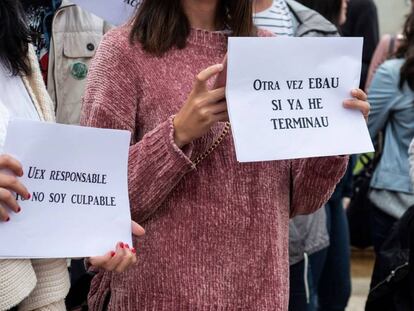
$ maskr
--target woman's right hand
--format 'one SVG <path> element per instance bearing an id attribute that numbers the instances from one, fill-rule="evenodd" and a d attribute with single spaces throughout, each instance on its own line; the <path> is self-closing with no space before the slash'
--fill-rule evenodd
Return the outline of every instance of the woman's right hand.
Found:
<path id="1" fill-rule="evenodd" d="M 137 261 L 136 252 L 135 248 L 132 248 L 127 244 L 120 242 L 117 243 L 115 251 L 112 251 L 103 256 L 92 257 L 87 259 L 87 265 L 90 265 L 95 268 L 99 268 L 103 269 L 107 271 L 115 271 L 121 273 L 125 271 L 134 265 Z M 139 225 L 136 222 L 132 221 L 132 234 L 135 236 L 142 236 L 145 234 L 145 230 Z"/>
<path id="2" fill-rule="evenodd" d="M 6 155 L 0 155 L 0 169 L 5 169 L 9 170 L 12 174 L 7 174 L 3 172 L 0 172 L 0 221 L 9 221 L 10 219 L 9 215 L 7 211 L 7 207 L 17 213 L 21 210 L 17 202 L 15 196 L 11 193 L 14 192 L 21 196 L 22 198 L 29 199 L 30 195 L 28 191 L 24 185 L 19 181 L 17 177 L 23 176 L 23 170 L 21 164 L 17 160 L 10 156 Z"/>
<path id="3" fill-rule="evenodd" d="M 207 84 L 208 80 L 220 73 L 223 69 L 223 64 L 218 64 L 213 66 L 209 67 L 198 74 L 192 90 L 186 102 L 174 119 L 174 126 L 175 132 L 174 137 L 176 145 L 181 148 L 207 133 L 215 123 L 220 122 L 228 121 L 227 104 L 225 100 L 225 88 L 223 87 L 209 91 Z"/>

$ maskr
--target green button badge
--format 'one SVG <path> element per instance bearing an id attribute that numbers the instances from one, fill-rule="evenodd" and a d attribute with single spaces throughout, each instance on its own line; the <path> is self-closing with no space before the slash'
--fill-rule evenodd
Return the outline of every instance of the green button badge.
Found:
<path id="1" fill-rule="evenodd" d="M 71 73 L 74 78 L 78 80 L 82 80 L 86 78 L 88 73 L 88 68 L 86 64 L 81 62 L 77 62 L 72 65 Z"/>

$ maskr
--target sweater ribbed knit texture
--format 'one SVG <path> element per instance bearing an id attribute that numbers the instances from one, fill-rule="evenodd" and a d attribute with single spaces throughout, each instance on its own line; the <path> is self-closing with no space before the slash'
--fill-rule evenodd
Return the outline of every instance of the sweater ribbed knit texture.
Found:
<path id="1" fill-rule="evenodd" d="M 65 259 L 54 259 L 22 260 L 0 260 L 0 311 L 8 310 L 18 305 L 18 311 L 62 311 L 66 310 L 64 299 L 69 291 L 70 283 L 67 268 L 67 264 Z M 22 77 L 25 86 L 42 121 L 54 122 L 54 118 L 53 105 L 44 85 L 43 79 L 38 64 L 37 57 L 32 46 L 29 49 L 28 60 L 31 65 L 32 71 L 31 75 Z"/>
<path id="2" fill-rule="evenodd" d="M 290 216 L 311 212 L 321 207 L 329 197 L 339 179 L 343 175 L 347 162 L 347 157 L 338 157 L 242 164 L 237 162 L 231 134 L 204 160 L 196 168 L 192 162 L 211 146 L 223 129 L 223 124 L 215 125 L 209 133 L 180 150 L 174 143 L 173 115 L 177 113 L 191 91 L 195 75 L 210 65 L 222 62 L 227 49 L 227 36 L 223 33 L 192 30 L 185 49 L 173 49 L 160 57 L 147 54 L 138 43 L 132 46 L 128 42 L 129 27 L 124 26 L 108 33 L 101 44 L 90 70 L 81 121 L 82 125 L 130 130 L 133 134 L 129 163 L 129 188 L 132 217 L 146 228 L 146 235 L 133 243 L 138 251 L 139 262 L 127 272 L 120 274 L 101 272 L 93 279 L 89 302 L 91 310 L 100 310 L 110 292 L 109 310 L 155 310 L 159 311 L 186 310 L 287 310 L 289 273 L 288 252 L 288 222 Z"/>

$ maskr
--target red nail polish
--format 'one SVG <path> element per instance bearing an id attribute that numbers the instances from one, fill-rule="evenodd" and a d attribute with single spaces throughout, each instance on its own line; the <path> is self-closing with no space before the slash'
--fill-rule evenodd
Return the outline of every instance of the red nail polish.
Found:
<path id="1" fill-rule="evenodd" d="M 21 212 L 21 208 L 19 207 L 18 206 L 17 213 L 20 213 Z"/>
<path id="2" fill-rule="evenodd" d="M 136 253 L 136 249 L 134 247 L 133 249 L 132 247 L 131 252 L 135 254 Z"/>
<path id="3" fill-rule="evenodd" d="M 6 220 L 6 222 L 9 222 L 10 221 L 10 217 L 9 216 Z"/>
<path id="4" fill-rule="evenodd" d="M 31 198 L 31 194 L 29 193 L 27 197 L 27 201 L 28 200 Z"/>
<path id="5" fill-rule="evenodd" d="M 111 257 L 114 257 L 116 253 L 113 251 L 111 253 Z"/>
<path id="6" fill-rule="evenodd" d="M 125 244 L 125 248 L 129 249 L 129 245 L 127 244 Z"/>
<path id="7" fill-rule="evenodd" d="M 119 248 L 124 248 L 124 243 L 121 242 L 119 246 L 121 247 Z"/>

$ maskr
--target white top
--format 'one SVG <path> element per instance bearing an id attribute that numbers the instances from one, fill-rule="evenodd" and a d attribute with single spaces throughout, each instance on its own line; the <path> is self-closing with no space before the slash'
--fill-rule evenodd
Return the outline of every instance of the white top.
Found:
<path id="1" fill-rule="evenodd" d="M 20 76 L 12 76 L 4 66 L 0 63 L 0 154 L 2 153 L 6 135 L 7 127 L 9 120 L 15 118 L 35 120 L 40 120 L 40 117 Z"/>
<path id="2" fill-rule="evenodd" d="M 272 6 L 265 10 L 257 13 L 253 15 L 255 25 L 259 28 L 267 30 L 271 32 L 277 36 L 294 36 L 296 26 L 296 22 L 285 1 L 283 0 L 273 0 Z"/>

